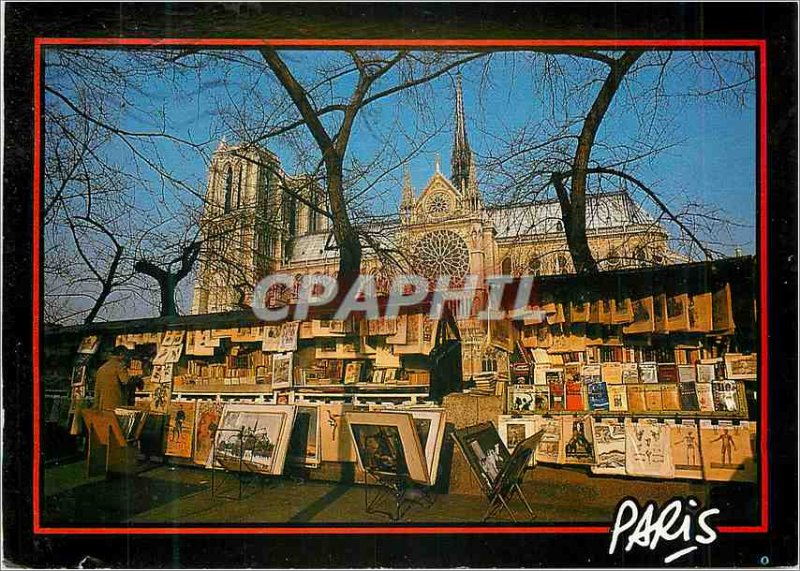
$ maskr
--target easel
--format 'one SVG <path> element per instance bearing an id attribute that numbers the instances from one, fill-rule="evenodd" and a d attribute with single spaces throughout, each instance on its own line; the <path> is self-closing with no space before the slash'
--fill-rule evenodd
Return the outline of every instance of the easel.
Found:
<path id="1" fill-rule="evenodd" d="M 403 474 L 383 472 L 372 469 L 364 469 L 365 510 L 366 514 L 379 514 L 387 516 L 391 521 L 398 521 L 403 517 L 413 503 L 429 507 L 433 504 L 433 500 L 427 490 L 413 485 L 408 476 Z M 388 498 L 394 506 L 392 513 L 373 507 L 383 498 Z M 370 486 L 367 479 L 371 476 L 378 487 L 377 490 L 370 500 Z M 409 498 L 409 492 L 419 493 L 419 498 Z"/>
<path id="2" fill-rule="evenodd" d="M 89 478 L 97 472 L 100 466 L 105 476 L 111 473 L 131 474 L 136 472 L 138 451 L 134 445 L 135 439 L 127 440 L 123 434 L 116 416 L 113 412 L 100 410 L 84 409 L 81 413 L 89 434 L 87 450 L 86 467 L 86 477 Z"/>

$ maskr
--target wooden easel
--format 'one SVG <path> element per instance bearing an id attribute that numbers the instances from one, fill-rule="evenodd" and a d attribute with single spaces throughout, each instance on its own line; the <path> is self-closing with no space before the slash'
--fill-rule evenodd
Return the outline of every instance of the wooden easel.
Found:
<path id="1" fill-rule="evenodd" d="M 86 468 L 86 477 L 88 478 L 101 471 L 106 477 L 109 473 L 130 474 L 136 472 L 138 450 L 133 444 L 135 440 L 127 440 L 122 432 L 116 415 L 110 411 L 84 409 L 81 413 L 89 434 L 87 451 Z"/>

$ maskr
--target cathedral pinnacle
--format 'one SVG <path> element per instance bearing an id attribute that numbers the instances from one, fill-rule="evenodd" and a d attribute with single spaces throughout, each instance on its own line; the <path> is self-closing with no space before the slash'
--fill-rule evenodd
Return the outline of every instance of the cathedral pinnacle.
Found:
<path id="1" fill-rule="evenodd" d="M 462 192 L 466 191 L 469 180 L 470 169 L 472 162 L 472 154 L 470 149 L 466 130 L 462 88 L 461 74 L 459 73 L 456 78 L 456 96 L 454 138 L 451 165 L 451 179 L 456 189 Z"/>

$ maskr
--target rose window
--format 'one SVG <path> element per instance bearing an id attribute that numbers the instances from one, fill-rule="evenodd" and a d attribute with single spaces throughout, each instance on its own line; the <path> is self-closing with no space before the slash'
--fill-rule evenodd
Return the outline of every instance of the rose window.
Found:
<path id="1" fill-rule="evenodd" d="M 450 211 L 450 203 L 447 197 L 444 193 L 436 193 L 427 202 L 427 208 L 428 214 L 434 217 L 443 217 Z"/>
<path id="2" fill-rule="evenodd" d="M 433 282 L 437 280 L 439 276 L 446 275 L 452 276 L 451 285 L 463 283 L 463 278 L 469 270 L 469 252 L 466 244 L 462 238 L 453 231 L 441 230 L 432 232 L 422 237 L 417 243 L 414 252 L 417 266 L 423 275 Z"/>

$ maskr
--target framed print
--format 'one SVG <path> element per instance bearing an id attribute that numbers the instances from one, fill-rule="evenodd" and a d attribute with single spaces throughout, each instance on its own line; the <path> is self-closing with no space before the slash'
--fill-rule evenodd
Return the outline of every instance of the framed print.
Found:
<path id="1" fill-rule="evenodd" d="M 713 292 L 712 297 L 712 326 L 714 331 L 732 331 L 735 327 L 732 306 L 732 298 L 730 284 L 726 283 L 723 287 Z"/>
<path id="2" fill-rule="evenodd" d="M 712 292 L 705 292 L 689 296 L 688 316 L 689 318 L 689 331 L 705 333 L 713 331 L 712 310 Z"/>
<path id="3" fill-rule="evenodd" d="M 293 384 L 293 359 L 294 353 L 291 352 L 287 353 L 275 353 L 272 358 L 273 365 L 272 388 L 275 389 L 292 388 Z"/>
<path id="4" fill-rule="evenodd" d="M 727 353 L 724 358 L 726 375 L 726 379 L 756 380 L 757 376 L 758 365 L 757 354 L 754 353 L 745 355 L 736 353 Z"/>
<path id="5" fill-rule="evenodd" d="M 91 335 L 83 338 L 78 348 L 77 352 L 84 354 L 95 354 L 99 347 L 100 341 L 100 337 L 95 335 Z"/>
<path id="6" fill-rule="evenodd" d="M 288 405 L 253 404 L 226 404 L 222 412 L 220 423 L 215 435 L 214 465 L 233 471 L 238 471 L 241 464 L 241 471 L 254 472 L 271 475 L 278 475 L 282 474 L 296 412 L 296 407 Z"/>
<path id="7" fill-rule="evenodd" d="M 653 296 L 653 316 L 654 332 L 659 333 L 665 333 L 669 332 L 669 325 L 667 317 L 667 297 L 665 293 L 660 293 Z"/>
<path id="8" fill-rule="evenodd" d="M 346 417 L 360 468 L 367 472 L 373 471 L 379 473 L 406 476 L 413 481 L 426 485 L 430 483 L 424 453 L 411 414 L 392 412 L 347 412 Z"/>

